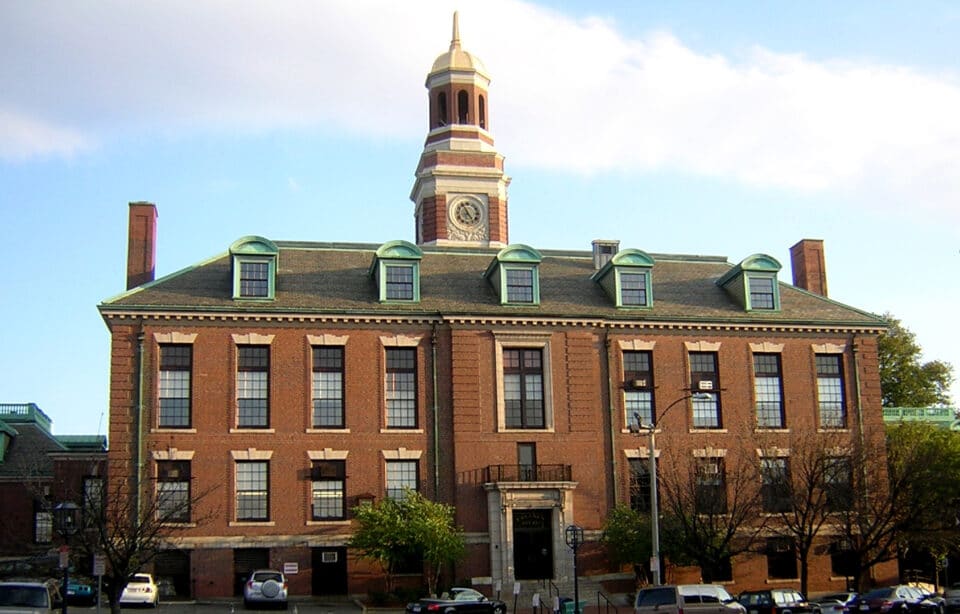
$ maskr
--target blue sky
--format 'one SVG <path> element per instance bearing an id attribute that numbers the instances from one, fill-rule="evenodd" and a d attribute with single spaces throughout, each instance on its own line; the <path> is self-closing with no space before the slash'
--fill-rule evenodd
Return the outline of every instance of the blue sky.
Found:
<path id="1" fill-rule="evenodd" d="M 759 251 L 782 262 L 781 280 L 790 283 L 789 247 L 802 238 L 824 239 L 830 297 L 873 313 L 891 312 L 916 333 L 927 357 L 960 365 L 960 335 L 951 317 L 960 301 L 960 16 L 955 2 L 615 2 L 419 1 L 156 2 L 8 0 L 0 4 L 0 218 L 8 278 L 0 305 L 5 350 L 0 356 L 0 402 L 35 402 L 54 419 L 54 433 L 106 433 L 110 339 L 95 305 L 125 290 L 127 202 L 145 200 L 158 204 L 158 275 L 165 275 L 224 251 L 238 237 L 254 233 L 276 240 L 359 241 L 414 240 L 413 207 L 408 198 L 427 127 L 425 75 L 449 44 L 452 12 L 459 9 L 463 47 L 481 58 L 491 75 L 490 126 L 513 181 L 510 187 L 510 240 L 543 248 L 588 249 L 593 238 L 611 239 L 648 252 L 724 255 L 733 263 Z"/>

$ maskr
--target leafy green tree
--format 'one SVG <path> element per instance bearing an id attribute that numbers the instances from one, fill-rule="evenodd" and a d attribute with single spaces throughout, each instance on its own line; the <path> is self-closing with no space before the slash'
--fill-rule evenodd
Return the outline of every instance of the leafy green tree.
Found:
<path id="1" fill-rule="evenodd" d="M 372 505 L 363 505 L 353 509 L 357 523 L 357 529 L 350 541 L 350 546 L 357 549 L 362 557 L 376 561 L 385 572 L 387 593 L 393 591 L 393 577 L 400 565 L 416 557 L 424 562 L 424 573 L 430 593 L 437 593 L 437 580 L 443 567 L 455 563 L 465 555 L 465 545 L 462 530 L 454 524 L 455 507 L 431 501 L 414 491 L 407 491 L 404 498 L 386 498 Z"/>
<path id="2" fill-rule="evenodd" d="M 864 589 L 868 570 L 875 564 L 895 558 L 906 547 L 916 547 L 936 551 L 937 547 L 955 542 L 958 537 L 952 503 L 960 488 L 960 443 L 953 432 L 922 423 L 904 423 L 887 429 L 887 439 L 865 440 L 864 445 L 855 447 L 850 456 L 851 494 L 842 507 L 834 505 L 832 522 L 839 535 L 848 545 L 859 589 Z"/>
<path id="3" fill-rule="evenodd" d="M 609 514 L 605 521 L 601 538 L 601 543 L 605 546 L 611 561 L 619 565 L 626 564 L 632 565 L 637 580 L 646 575 L 647 562 L 651 556 L 652 550 L 651 528 L 649 514 L 637 511 L 624 504 L 618 504 Z"/>
<path id="4" fill-rule="evenodd" d="M 937 360 L 926 362 L 921 361 L 922 350 L 917 342 L 914 334 L 902 324 L 900 320 L 888 313 L 884 315 L 890 329 L 878 339 L 878 354 L 881 382 L 882 404 L 886 407 L 915 407 L 942 406 L 951 404 L 949 392 L 953 379 L 953 367 L 948 363 Z"/>

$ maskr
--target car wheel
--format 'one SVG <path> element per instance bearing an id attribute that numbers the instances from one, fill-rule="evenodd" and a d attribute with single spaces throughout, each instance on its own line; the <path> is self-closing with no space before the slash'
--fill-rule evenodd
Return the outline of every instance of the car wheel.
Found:
<path id="1" fill-rule="evenodd" d="M 506 614 L 506 606 L 502 604 L 497 604 L 499 605 L 495 606 L 493 610 L 494 614 Z"/>

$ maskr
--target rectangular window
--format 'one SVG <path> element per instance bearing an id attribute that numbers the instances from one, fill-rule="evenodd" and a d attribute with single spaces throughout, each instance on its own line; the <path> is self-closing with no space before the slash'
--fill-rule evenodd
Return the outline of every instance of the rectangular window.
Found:
<path id="1" fill-rule="evenodd" d="M 781 362 L 779 354 L 754 354 L 755 409 L 758 428 L 784 428 L 784 414 L 782 388 Z"/>
<path id="2" fill-rule="evenodd" d="M 535 481 L 537 478 L 536 443 L 517 443 L 519 478 L 522 481 Z"/>
<path id="3" fill-rule="evenodd" d="M 507 428 L 526 428 L 539 429 L 545 427 L 544 379 L 542 355 L 542 349 L 510 349 L 504 348 L 502 353 L 503 363 L 503 377 L 505 412 L 505 424 Z"/>
<path id="4" fill-rule="evenodd" d="M 237 424 L 239 428 L 269 428 L 269 346 L 251 346 L 238 346 L 237 355 L 238 362 L 236 387 L 237 391 L 238 415 Z"/>
<path id="5" fill-rule="evenodd" d="M 790 483 L 788 459 L 783 457 L 761 458 L 762 498 L 763 511 L 769 513 L 778 513 L 788 511 L 792 508 L 790 498 Z"/>
<path id="6" fill-rule="evenodd" d="M 649 459 L 629 458 L 630 481 L 629 486 L 630 507 L 635 511 L 649 513 L 651 509 Z"/>
<path id="7" fill-rule="evenodd" d="M 777 580 L 786 579 L 795 579 L 799 577 L 797 571 L 797 554 L 793 539 L 788 537 L 773 537 L 766 540 L 766 553 L 768 572 L 768 578 Z"/>
<path id="8" fill-rule="evenodd" d="M 312 347 L 313 370 L 312 391 L 312 424 L 314 428 L 344 428 L 344 400 L 343 396 L 344 382 L 344 348 L 324 346 L 324 347 Z"/>
<path id="9" fill-rule="evenodd" d="M 724 471 L 724 464 L 722 458 L 703 458 L 697 460 L 696 473 L 696 489 L 695 506 L 698 514 L 727 514 L 727 500 Z"/>
<path id="10" fill-rule="evenodd" d="M 401 499 L 405 497 L 406 490 L 418 491 L 419 478 L 418 471 L 418 461 L 414 460 L 403 460 L 401 461 L 387 461 L 386 466 L 386 496 L 393 499 Z"/>
<path id="11" fill-rule="evenodd" d="M 653 376 L 651 364 L 651 351 L 624 351 L 623 356 L 624 384 L 624 397 L 625 423 L 628 427 L 639 428 L 640 424 L 650 425 L 654 424 L 653 386 Z"/>
<path id="12" fill-rule="evenodd" d="M 530 268 L 508 268 L 505 270 L 506 276 L 507 302 L 512 303 L 534 303 L 534 271 Z"/>
<path id="13" fill-rule="evenodd" d="M 767 277 L 748 277 L 750 298 L 750 309 L 774 310 L 776 308 L 774 290 L 774 279 Z"/>
<path id="14" fill-rule="evenodd" d="M 831 570 L 831 575 L 839 577 L 853 577 L 858 573 L 856 556 L 848 540 L 840 540 L 830 544 Z"/>
<path id="15" fill-rule="evenodd" d="M 817 388 L 820 423 L 821 428 L 846 428 L 846 411 L 843 392 L 842 363 L 840 354 L 819 354 L 815 356 L 817 376 Z"/>
<path id="16" fill-rule="evenodd" d="M 190 487 L 191 471 L 191 461 L 157 461 L 157 518 L 162 522 L 178 523 L 189 522 L 191 517 Z"/>
<path id="17" fill-rule="evenodd" d="M 187 344 L 162 344 L 160 348 L 159 395 L 159 415 L 158 426 L 162 428 L 189 428 L 191 424 L 191 382 L 192 360 L 192 346 Z"/>
<path id="18" fill-rule="evenodd" d="M 312 485 L 311 495 L 313 520 L 342 520 L 346 518 L 345 511 L 345 461 L 314 461 L 312 465 Z"/>
<path id="19" fill-rule="evenodd" d="M 411 265 L 386 265 L 386 300 L 413 300 L 415 296 L 414 291 L 414 267 Z"/>
<path id="20" fill-rule="evenodd" d="M 387 428 L 417 428 L 416 348 L 386 348 L 386 356 L 385 390 L 386 400 L 386 422 Z"/>
<path id="21" fill-rule="evenodd" d="M 104 512 L 105 494 L 105 480 L 101 477 L 84 477 L 82 485 L 83 490 L 82 501 L 82 512 L 84 525 L 89 527 L 98 525 L 103 517 Z"/>
<path id="22" fill-rule="evenodd" d="M 828 510 L 832 512 L 848 511 L 852 508 L 853 500 L 852 477 L 852 469 L 850 459 L 846 457 L 827 458 L 824 476 Z"/>
<path id="23" fill-rule="evenodd" d="M 53 520 L 52 513 L 47 510 L 37 509 L 34 513 L 34 543 L 39 544 L 51 544 L 53 535 Z"/>
<path id="24" fill-rule="evenodd" d="M 717 354 L 712 352 L 691 352 L 689 356 L 691 376 L 691 389 L 696 394 L 692 398 L 693 420 L 693 428 L 716 429 L 722 428 L 720 394 L 719 395 L 720 386 L 717 365 Z"/>
<path id="25" fill-rule="evenodd" d="M 646 273 L 620 273 L 621 305 L 628 306 L 648 306 L 647 302 Z"/>
<path id="26" fill-rule="evenodd" d="M 239 275 L 240 291 L 240 297 L 255 298 L 264 298 L 269 297 L 269 285 L 270 263 L 265 261 L 257 262 L 240 262 L 240 271 Z"/>
<path id="27" fill-rule="evenodd" d="M 236 521 L 269 521 L 269 463 L 265 461 L 236 461 Z"/>

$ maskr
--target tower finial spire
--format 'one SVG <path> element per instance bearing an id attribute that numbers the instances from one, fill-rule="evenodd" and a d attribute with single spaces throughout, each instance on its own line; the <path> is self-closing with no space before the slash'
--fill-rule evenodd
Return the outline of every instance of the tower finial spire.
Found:
<path id="1" fill-rule="evenodd" d="M 450 50 L 460 49 L 459 21 L 458 16 L 458 11 L 454 11 L 453 18 L 452 37 L 450 46 Z"/>

